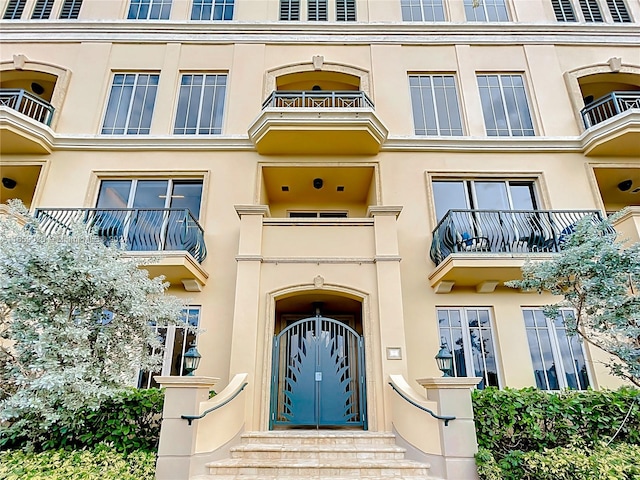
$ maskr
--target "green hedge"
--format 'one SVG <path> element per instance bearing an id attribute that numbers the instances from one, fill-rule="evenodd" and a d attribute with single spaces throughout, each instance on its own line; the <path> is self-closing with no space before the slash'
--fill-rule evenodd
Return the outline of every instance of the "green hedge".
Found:
<path id="1" fill-rule="evenodd" d="M 481 448 L 476 457 L 479 475 L 482 480 L 634 480 L 640 479 L 640 446 L 620 443 L 608 447 L 603 444 L 596 445 L 593 450 L 576 447 L 558 447 L 551 449 L 545 449 L 541 452 L 533 451 L 528 452 L 514 451 L 497 462 L 489 450 Z"/>
<path id="2" fill-rule="evenodd" d="M 602 441 L 608 441 L 615 433 L 631 408 L 631 414 L 616 437 L 616 441 L 640 445 L 640 391 L 630 388 L 623 388 L 616 391 L 565 391 L 558 393 L 551 393 L 531 388 L 519 390 L 487 388 L 473 392 L 473 402 L 477 436 L 479 446 L 489 450 L 498 460 L 515 450 L 525 451 L 540 451 L 546 448 L 562 447 L 572 445 L 578 437 L 583 446 L 590 447 Z"/>
<path id="3" fill-rule="evenodd" d="M 106 447 L 97 447 L 94 451 L 84 450 L 69 451 L 63 450 L 54 450 L 38 453 L 28 453 L 20 450 L 0 452 L 0 477 L 4 480 L 81 480 L 93 479 L 108 480 L 153 480 L 155 472 L 155 457 L 153 453 L 140 451 L 127 454 L 120 453 Z"/>
<path id="4" fill-rule="evenodd" d="M 130 452 L 136 450 L 156 452 L 159 437 L 161 417 L 164 400 L 164 391 L 157 389 L 141 389 L 125 389 L 104 403 L 96 410 L 85 408 L 74 412 L 71 416 L 65 413 L 62 418 L 74 418 L 72 423 L 55 424 L 53 428 L 45 430 L 39 429 L 35 418 L 30 429 L 13 429 L 9 426 L 0 427 L 0 446 L 6 449 L 27 447 L 32 450 L 41 451 L 63 448 L 68 449 L 92 448 L 101 444 L 107 444 L 119 452 Z"/>

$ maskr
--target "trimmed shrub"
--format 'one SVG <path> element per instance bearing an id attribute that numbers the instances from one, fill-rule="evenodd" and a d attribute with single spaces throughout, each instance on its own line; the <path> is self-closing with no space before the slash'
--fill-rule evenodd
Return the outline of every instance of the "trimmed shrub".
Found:
<path id="1" fill-rule="evenodd" d="M 159 438 L 162 411 L 164 400 L 164 391 L 157 389 L 136 389 L 131 388 L 122 391 L 102 403 L 99 409 L 84 408 L 76 411 L 70 416 L 67 411 L 61 418 L 74 418 L 74 423 L 57 423 L 46 430 L 33 429 L 28 431 L 13 429 L 9 426 L 0 428 L 0 446 L 7 448 L 26 448 L 39 451 L 63 448 L 72 449 L 91 448 L 100 444 L 107 444 L 119 452 L 130 452 L 136 450 L 155 452 Z"/>
<path id="2" fill-rule="evenodd" d="M 52 450 L 39 453 L 28 453 L 20 450 L 0 452 L 0 478 L 7 480 L 77 480 L 84 479 L 119 480 L 153 480 L 155 473 L 155 457 L 153 453 L 140 451 L 127 454 L 120 453 L 103 446 L 97 448 L 92 451 L 86 450 L 69 451 L 65 450 Z"/>

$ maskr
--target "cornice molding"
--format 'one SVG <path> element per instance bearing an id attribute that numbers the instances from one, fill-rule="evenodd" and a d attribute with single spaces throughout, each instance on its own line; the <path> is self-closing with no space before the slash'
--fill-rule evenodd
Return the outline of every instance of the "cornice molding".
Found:
<path id="1" fill-rule="evenodd" d="M 137 22 L 129 20 L 113 21 L 0 21 L 3 43 L 20 42 L 50 43 L 91 41 L 112 43 L 125 42 L 158 43 L 176 42 L 181 43 L 222 44 L 239 43 L 298 44 L 398 44 L 421 45 L 480 44 L 493 45 L 536 44 L 626 45 L 637 46 L 640 42 L 640 30 L 637 24 L 575 24 L 571 25 L 554 23 L 544 24 L 506 23 L 428 23 L 420 24 L 404 22 L 392 23 L 358 23 L 346 25 L 341 22 L 325 23 L 269 22 L 155 22 L 151 21 Z"/>

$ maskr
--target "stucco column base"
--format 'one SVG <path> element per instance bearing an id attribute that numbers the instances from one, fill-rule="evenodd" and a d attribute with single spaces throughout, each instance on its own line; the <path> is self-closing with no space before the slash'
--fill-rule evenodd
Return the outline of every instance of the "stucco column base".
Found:
<path id="1" fill-rule="evenodd" d="M 210 390 L 219 379 L 214 377 L 190 376 L 158 376 L 154 379 L 163 387 L 166 388 L 156 468 L 156 480 L 163 480 L 189 479 L 190 475 L 190 469 L 191 457 L 194 453 L 198 422 L 193 422 L 190 427 L 187 421 L 181 418 L 182 415 L 198 415 L 200 403 L 208 400 Z"/>
<path id="2" fill-rule="evenodd" d="M 444 459 L 447 479 L 466 480 L 478 480 L 476 465 L 474 456 L 477 452 L 477 443 L 470 390 L 483 380 L 479 377 L 437 377 L 431 378 L 418 379 L 417 382 L 425 388 L 428 399 L 437 402 L 439 415 L 448 415 L 457 417 L 445 427 L 444 422 L 438 422 L 442 452 Z"/>

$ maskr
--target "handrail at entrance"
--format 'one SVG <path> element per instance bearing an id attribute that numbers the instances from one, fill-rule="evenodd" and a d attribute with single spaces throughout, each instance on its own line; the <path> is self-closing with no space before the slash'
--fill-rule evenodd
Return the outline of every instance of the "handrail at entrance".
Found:
<path id="1" fill-rule="evenodd" d="M 399 394 L 401 398 L 402 398 L 408 402 L 412 405 L 428 413 L 433 417 L 439 420 L 443 420 L 445 426 L 448 426 L 449 421 L 457 419 L 455 416 L 441 416 L 436 414 L 429 409 L 415 402 L 406 396 L 390 381 L 389 384 L 395 392 Z"/>
<path id="2" fill-rule="evenodd" d="M 207 414 L 212 412 L 222 407 L 230 402 L 240 394 L 248 384 L 248 382 L 244 382 L 239 389 L 234 392 L 233 395 L 221 403 L 205 411 L 201 414 L 196 416 L 197 415 L 181 415 L 181 418 L 187 420 L 190 427 L 195 419 L 196 420 L 201 419 L 207 415 Z"/>

